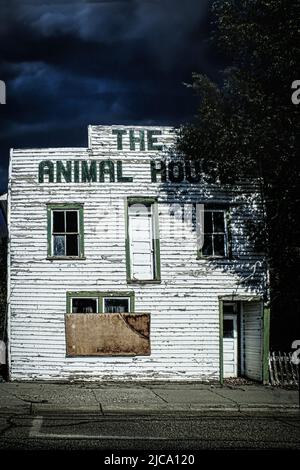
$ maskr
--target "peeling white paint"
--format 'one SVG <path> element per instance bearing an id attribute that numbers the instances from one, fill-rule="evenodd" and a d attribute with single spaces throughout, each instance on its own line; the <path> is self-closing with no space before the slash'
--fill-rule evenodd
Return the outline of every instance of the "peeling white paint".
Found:
<path id="1" fill-rule="evenodd" d="M 260 216 L 255 185 L 248 182 L 231 188 L 218 185 L 191 184 L 169 185 L 150 182 L 150 162 L 155 152 L 131 152 L 128 146 L 122 151 L 117 151 L 111 139 L 111 127 L 92 126 L 89 137 L 90 148 L 25 149 L 12 151 L 9 190 L 9 340 L 10 373 L 12 380 L 154 380 L 219 380 L 219 295 L 260 294 L 263 288 L 263 268 L 258 265 L 255 275 L 241 282 L 252 273 L 255 262 L 263 258 L 254 252 L 245 232 L 245 221 Z M 125 290 L 135 291 L 135 311 L 151 312 L 151 357 L 130 357 L 66 358 L 65 335 L 66 291 Z M 125 222 L 124 199 L 129 196 L 158 196 L 159 223 L 160 229 L 161 284 L 128 285 L 126 281 L 125 246 Z M 214 262 L 197 258 L 196 234 L 192 226 L 184 229 L 189 235 L 184 242 L 179 238 L 170 239 L 169 228 L 171 220 L 170 207 L 171 203 L 204 203 L 207 201 L 233 203 L 231 213 L 232 223 L 233 259 Z M 55 261 L 47 260 L 47 203 L 68 203 L 79 202 L 84 204 L 85 260 Z M 41 160 L 86 160 L 91 159 L 123 160 L 124 176 L 135 175 L 132 183 L 84 183 L 38 184 L 38 165 Z M 161 128 L 164 145 L 169 146 L 174 142 L 172 128 Z M 246 206 L 244 195 L 254 192 L 253 207 Z M 257 204 L 257 212 L 252 212 Z"/>

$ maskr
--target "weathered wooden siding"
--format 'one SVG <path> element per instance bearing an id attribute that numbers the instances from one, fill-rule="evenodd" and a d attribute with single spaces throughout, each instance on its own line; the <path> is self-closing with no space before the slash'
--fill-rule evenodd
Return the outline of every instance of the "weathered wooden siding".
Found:
<path id="1" fill-rule="evenodd" d="M 254 195 L 252 208 L 246 204 L 243 194 L 251 192 L 256 188 L 246 183 L 230 188 L 200 184 L 173 184 L 150 183 L 150 161 L 157 152 L 134 152 L 125 147 L 123 151 L 117 151 L 112 144 L 110 127 L 90 127 L 89 148 L 13 150 L 9 188 L 10 269 L 9 294 L 10 315 L 9 319 L 11 380 L 45 379 L 52 380 L 143 379 L 210 380 L 219 379 L 219 296 L 234 294 L 261 293 L 264 272 L 260 268 L 261 257 L 253 252 L 245 230 L 245 220 L 259 216 L 253 212 L 257 203 Z M 151 356 L 130 357 L 66 357 L 65 329 L 66 291 L 91 291 L 135 291 L 135 312 L 151 312 Z M 129 196 L 158 196 L 161 254 L 161 284 L 131 285 L 126 283 L 125 242 L 125 222 L 124 199 Z M 196 259 L 196 233 L 191 223 L 185 225 L 186 239 L 170 238 L 169 227 L 173 222 L 177 230 L 183 223 L 170 213 L 171 203 L 207 202 L 222 202 L 231 203 L 233 260 L 208 261 Z M 47 203 L 69 203 L 79 202 L 84 204 L 85 259 L 74 261 L 47 261 Z M 51 184 L 38 182 L 38 165 L 41 160 L 96 160 L 102 159 L 123 160 L 123 174 L 134 178 L 133 183 L 79 183 Z M 167 146 L 172 142 L 171 128 L 163 128 L 163 138 Z"/>

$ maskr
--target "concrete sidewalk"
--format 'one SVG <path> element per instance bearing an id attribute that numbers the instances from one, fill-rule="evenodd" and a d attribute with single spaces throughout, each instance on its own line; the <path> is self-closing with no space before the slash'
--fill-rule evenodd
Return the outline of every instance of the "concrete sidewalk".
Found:
<path id="1" fill-rule="evenodd" d="M 43 383 L 30 382 L 32 383 L 0 383 L 0 413 L 27 414 L 62 413 L 98 413 L 105 416 L 116 414 L 147 414 L 151 413 L 164 414 L 179 412 L 189 413 L 220 412 L 261 412 L 299 412 L 298 403 L 298 391 L 259 385 L 225 386 L 194 383 L 103 383 L 65 384 Z"/>

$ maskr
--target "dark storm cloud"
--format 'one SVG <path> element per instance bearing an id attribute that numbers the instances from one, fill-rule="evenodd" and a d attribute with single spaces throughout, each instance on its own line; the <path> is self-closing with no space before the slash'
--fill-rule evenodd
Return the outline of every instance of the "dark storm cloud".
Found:
<path id="1" fill-rule="evenodd" d="M 4 186 L 9 147 L 66 146 L 86 146 L 87 124 L 105 123 L 136 124 L 177 124 L 191 117 L 194 111 L 193 101 L 189 91 L 182 86 L 182 82 L 189 80 L 192 71 L 197 70 L 212 73 L 215 67 L 214 62 L 207 51 L 206 41 L 208 34 L 208 13 L 209 0 L 167 0 L 79 1 L 33 1 L 0 1 L 1 14 L 0 25 L 0 79 L 7 81 L 7 105 L 0 105 L 0 156 L 2 163 L 0 173 L 0 188 Z"/>

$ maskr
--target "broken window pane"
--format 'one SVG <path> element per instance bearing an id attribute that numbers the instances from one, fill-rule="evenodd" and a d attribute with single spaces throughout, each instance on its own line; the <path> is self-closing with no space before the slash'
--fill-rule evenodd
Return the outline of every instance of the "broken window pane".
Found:
<path id="1" fill-rule="evenodd" d="M 224 224 L 224 213 L 223 211 L 221 212 L 214 212 L 213 216 L 214 220 L 214 233 L 220 233 L 218 232 L 224 233 L 225 229 Z"/>
<path id="2" fill-rule="evenodd" d="M 66 231 L 69 232 L 78 232 L 78 212 L 76 211 L 67 211 L 66 214 Z"/>
<path id="3" fill-rule="evenodd" d="M 65 256 L 65 236 L 63 235 L 54 235 L 54 241 L 53 246 L 54 256 Z"/>
<path id="4" fill-rule="evenodd" d="M 56 233 L 64 233 L 65 231 L 65 215 L 64 211 L 53 211 L 53 232 Z"/>
<path id="5" fill-rule="evenodd" d="M 127 298 L 104 298 L 104 313 L 125 313 L 129 312 L 129 299 Z"/>
<path id="6" fill-rule="evenodd" d="M 224 245 L 225 247 L 225 236 L 223 235 L 214 235 L 214 255 L 217 256 L 224 256 L 225 254 Z"/>
<path id="7" fill-rule="evenodd" d="M 73 298 L 72 301 L 72 313 L 97 313 L 97 299 L 89 298 Z"/>
<path id="8" fill-rule="evenodd" d="M 78 239 L 78 235 L 67 235 L 66 238 L 66 255 L 69 256 L 78 256 L 79 254 Z"/>

